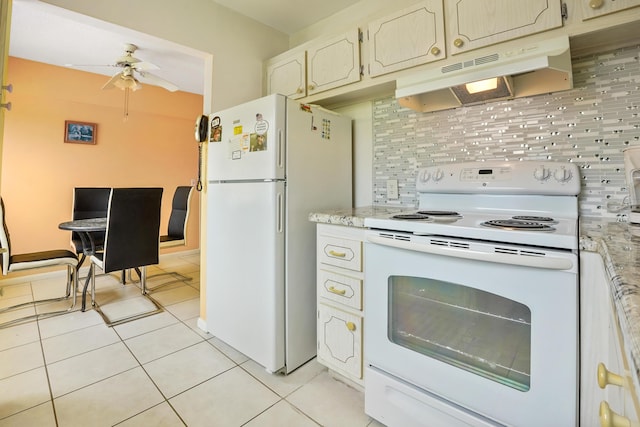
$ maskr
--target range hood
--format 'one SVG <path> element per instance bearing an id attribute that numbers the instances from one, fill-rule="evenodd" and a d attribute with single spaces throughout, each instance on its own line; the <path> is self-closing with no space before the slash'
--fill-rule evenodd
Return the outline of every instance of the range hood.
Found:
<path id="1" fill-rule="evenodd" d="M 412 76 L 398 78 L 396 84 L 396 97 L 400 105 L 417 111 L 426 112 L 455 108 L 461 106 L 503 99 L 509 99 L 571 89 L 573 85 L 571 61 L 568 36 L 524 44 L 502 51 L 497 51 L 478 57 L 433 68 Z M 492 82 L 495 89 L 474 92 L 467 89 L 469 83 L 482 81 L 495 78 Z"/>

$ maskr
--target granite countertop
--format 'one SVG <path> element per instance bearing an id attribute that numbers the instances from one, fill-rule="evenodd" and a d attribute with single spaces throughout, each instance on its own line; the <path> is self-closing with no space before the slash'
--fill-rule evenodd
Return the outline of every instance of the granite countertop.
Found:
<path id="1" fill-rule="evenodd" d="M 366 206 L 368 207 L 351 208 L 336 210 L 328 210 L 324 212 L 315 212 L 309 214 L 309 221 L 320 223 L 348 226 L 353 227 L 364 228 L 364 221 L 365 217 L 369 217 L 389 215 L 409 210 L 405 208 L 382 206 Z M 409 211 L 415 212 L 415 208 Z"/>
<path id="2" fill-rule="evenodd" d="M 628 352 L 631 356 L 630 368 L 635 374 L 634 381 L 638 382 L 640 377 L 640 237 L 635 236 L 629 231 L 631 226 L 627 223 L 617 222 L 613 219 L 587 218 L 581 217 L 580 222 L 580 250 L 599 253 L 603 257 L 606 272 L 609 278 L 611 288 L 611 292 L 624 342 Z M 640 235 L 640 229 L 632 233 Z"/>

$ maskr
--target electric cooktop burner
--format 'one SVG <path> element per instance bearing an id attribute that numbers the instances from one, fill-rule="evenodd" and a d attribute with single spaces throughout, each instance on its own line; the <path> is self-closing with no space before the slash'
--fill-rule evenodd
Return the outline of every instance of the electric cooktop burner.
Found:
<path id="1" fill-rule="evenodd" d="M 462 217 L 459 213 L 452 211 L 421 210 L 415 213 L 405 214 L 397 214 L 392 216 L 393 219 L 412 220 L 426 220 L 443 221 L 456 220 L 462 218 Z"/>
<path id="2" fill-rule="evenodd" d="M 460 213 L 453 211 L 447 211 L 427 210 L 421 210 L 416 213 L 419 214 L 430 216 L 449 216 L 454 217 L 452 216 L 460 217 Z"/>
<path id="3" fill-rule="evenodd" d="M 489 227 L 505 229 L 506 230 L 510 230 L 541 231 L 554 231 L 555 228 L 545 224 L 535 221 L 526 221 L 518 219 L 507 219 L 505 220 L 491 220 L 481 223 L 481 225 Z"/>
<path id="4" fill-rule="evenodd" d="M 524 221 L 528 221 L 546 223 L 551 223 L 555 224 L 558 222 L 554 220 L 555 219 L 549 217 L 533 216 L 523 215 L 525 216 L 513 216 L 512 219 Z"/>
<path id="5" fill-rule="evenodd" d="M 396 219 L 413 220 L 425 220 L 430 219 L 428 215 L 418 213 L 415 213 L 411 214 L 397 214 L 392 216 L 392 218 Z"/>

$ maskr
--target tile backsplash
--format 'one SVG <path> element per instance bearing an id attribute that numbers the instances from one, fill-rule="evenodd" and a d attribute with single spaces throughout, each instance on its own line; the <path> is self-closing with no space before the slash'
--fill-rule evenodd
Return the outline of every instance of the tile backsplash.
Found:
<path id="1" fill-rule="evenodd" d="M 401 107 L 393 97 L 376 100 L 373 104 L 373 192 L 374 204 L 414 207 L 418 201 L 415 192 L 415 173 L 419 168 L 441 163 L 489 160 L 550 160 L 576 163 L 581 170 L 582 188 L 579 198 L 580 216 L 605 216 L 625 220 L 624 212 L 614 212 L 614 207 L 622 203 L 628 195 L 625 177 L 622 151 L 626 148 L 640 145 L 640 46 L 633 46 L 573 60 L 574 89 L 550 94 L 429 113 L 421 113 Z M 387 200 L 387 179 L 398 179 L 399 200 Z"/>

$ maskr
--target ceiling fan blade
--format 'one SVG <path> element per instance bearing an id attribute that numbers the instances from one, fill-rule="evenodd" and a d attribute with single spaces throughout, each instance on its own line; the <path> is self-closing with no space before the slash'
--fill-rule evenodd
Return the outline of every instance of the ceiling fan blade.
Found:
<path id="1" fill-rule="evenodd" d="M 80 68 L 99 67 L 108 67 L 112 68 L 117 66 L 113 64 L 64 64 L 64 66 L 72 68 Z"/>
<path id="2" fill-rule="evenodd" d="M 131 64 L 131 67 L 136 70 L 140 71 L 155 70 L 159 70 L 158 66 L 152 63 L 144 61 L 140 61 L 133 64 Z"/>
<path id="3" fill-rule="evenodd" d="M 126 54 L 116 59 L 116 63 L 118 64 L 122 63 L 123 64 L 132 64 L 136 63 L 141 62 L 141 60 L 137 58 L 136 58 L 129 54 Z"/>
<path id="4" fill-rule="evenodd" d="M 152 74 L 147 72 L 142 71 L 138 71 L 139 73 L 148 83 L 162 87 L 167 90 L 171 92 L 175 92 L 175 91 L 179 90 L 178 86 L 170 82 Z"/>

